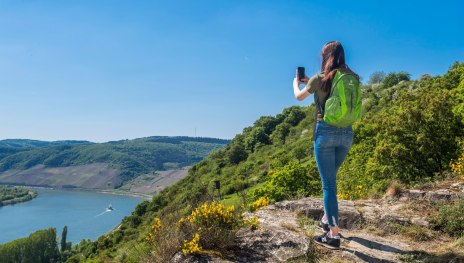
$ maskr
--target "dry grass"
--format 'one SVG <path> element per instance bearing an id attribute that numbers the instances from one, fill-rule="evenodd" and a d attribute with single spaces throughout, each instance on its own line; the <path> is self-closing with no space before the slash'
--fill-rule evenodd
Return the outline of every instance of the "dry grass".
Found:
<path id="1" fill-rule="evenodd" d="M 321 250 L 319 250 L 315 243 L 311 241 L 308 246 L 308 248 L 304 254 L 298 257 L 287 260 L 286 262 L 291 263 L 311 263 L 324 262 L 328 262 L 322 259 L 323 254 L 322 254 Z"/>
<path id="2" fill-rule="evenodd" d="M 287 223 L 281 223 L 280 226 L 285 228 L 291 231 L 295 232 L 299 232 L 297 227 L 291 224 Z"/>
<path id="3" fill-rule="evenodd" d="M 450 245 L 451 248 L 456 249 L 457 249 L 464 252 L 464 234 L 463 236 L 459 238 Z"/>
<path id="4" fill-rule="evenodd" d="M 437 233 L 427 228 L 412 224 L 408 224 L 404 225 L 390 222 L 385 225 L 381 230 L 382 230 L 387 234 L 398 234 L 407 238 L 413 241 L 427 241 L 432 239 Z"/>
<path id="5" fill-rule="evenodd" d="M 305 235 L 311 238 L 313 238 L 315 235 L 317 227 L 317 222 L 314 220 L 306 216 L 298 216 L 297 219 L 299 226 L 304 231 Z"/>
<path id="6" fill-rule="evenodd" d="M 179 215 L 168 218 L 164 218 L 163 225 L 156 239 L 155 243 L 150 245 L 150 253 L 142 258 L 141 262 L 154 263 L 168 262 L 177 251 L 178 253 L 183 236 L 177 228 L 176 225 L 177 222 L 180 217 Z"/>
<path id="7" fill-rule="evenodd" d="M 395 180 L 396 181 L 392 181 L 392 182 L 388 188 L 385 194 L 385 197 L 388 198 L 396 198 L 400 197 L 401 194 L 403 190 L 404 186 L 397 181 Z"/>
<path id="8" fill-rule="evenodd" d="M 383 237 L 387 235 L 387 232 L 381 228 L 377 227 L 373 225 L 369 225 L 364 228 L 366 232 L 373 234 L 377 236 L 379 236 Z"/>
<path id="9" fill-rule="evenodd" d="M 400 258 L 402 262 L 413 263 L 424 263 L 422 262 L 431 263 L 432 263 L 455 262 L 457 263 L 460 262 L 464 262 L 464 256 L 460 253 L 449 252 L 437 254 L 424 252 L 425 251 L 413 251 L 415 252 L 408 253 L 401 256 Z"/>
<path id="10" fill-rule="evenodd" d="M 422 216 L 428 218 L 429 218 L 438 214 L 438 211 L 436 207 L 426 200 L 414 200 L 413 202 L 409 202 L 405 203 L 402 210 L 408 213 L 409 214 L 413 214 L 417 216 Z"/>

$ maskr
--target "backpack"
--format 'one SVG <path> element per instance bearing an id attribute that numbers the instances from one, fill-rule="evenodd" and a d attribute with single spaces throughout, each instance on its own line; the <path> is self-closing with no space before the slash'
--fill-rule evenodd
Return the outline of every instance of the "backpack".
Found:
<path id="1" fill-rule="evenodd" d="M 344 128 L 349 126 L 361 117 L 361 109 L 362 103 L 360 83 L 357 77 L 353 74 L 337 71 L 333 80 L 330 94 L 326 100 L 323 120 L 327 123 L 335 127 Z"/>

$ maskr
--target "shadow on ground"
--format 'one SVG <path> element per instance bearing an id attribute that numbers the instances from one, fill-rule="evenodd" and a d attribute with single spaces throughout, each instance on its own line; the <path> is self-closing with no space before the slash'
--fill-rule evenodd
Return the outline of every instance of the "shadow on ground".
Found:
<path id="1" fill-rule="evenodd" d="M 378 242 L 369 240 L 361 237 L 352 236 L 344 239 L 356 242 L 368 248 L 392 253 L 399 254 L 400 260 L 408 262 L 431 262 L 429 263 L 441 262 L 464 263 L 464 254 L 459 254 L 450 252 L 443 254 L 437 255 L 428 253 L 424 251 L 405 251 L 392 246 L 383 244 Z M 373 256 L 357 251 L 350 249 L 342 247 L 341 250 L 352 254 L 364 261 L 372 263 L 386 263 L 397 262 L 389 260 L 377 258 Z"/>

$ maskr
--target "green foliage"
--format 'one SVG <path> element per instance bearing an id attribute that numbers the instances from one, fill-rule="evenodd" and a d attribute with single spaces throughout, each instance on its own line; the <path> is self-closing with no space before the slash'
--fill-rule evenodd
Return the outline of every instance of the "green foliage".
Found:
<path id="1" fill-rule="evenodd" d="M 319 175 L 315 166 L 315 162 L 304 166 L 296 162 L 290 162 L 282 168 L 270 173 L 271 178 L 269 182 L 262 187 L 255 190 L 251 193 L 252 199 L 257 199 L 260 197 L 268 196 L 274 201 L 279 201 L 299 197 L 303 197 L 313 195 L 321 195 L 321 185 L 319 179 Z"/>
<path id="2" fill-rule="evenodd" d="M 385 78 L 386 74 L 382 71 L 377 71 L 373 73 L 369 76 L 368 84 L 377 84 L 382 83 L 382 82 Z"/>
<path id="3" fill-rule="evenodd" d="M 397 84 L 402 81 L 409 81 L 410 79 L 410 74 L 406 72 L 402 71 L 400 72 L 396 72 L 398 73 L 393 72 L 386 75 L 383 80 L 382 83 L 384 86 L 385 87 L 391 87 Z"/>
<path id="4" fill-rule="evenodd" d="M 228 158 L 229 162 L 233 164 L 237 164 L 247 159 L 248 155 L 242 140 L 237 140 L 233 142 L 235 143 L 230 144 L 230 148 L 228 152 Z"/>
<path id="5" fill-rule="evenodd" d="M 62 231 L 61 244 L 61 249 L 60 251 L 62 252 L 66 250 L 67 248 L 67 244 L 66 240 L 67 236 L 67 226 L 65 225 Z"/>
<path id="6" fill-rule="evenodd" d="M 276 128 L 270 137 L 273 143 L 276 144 L 284 144 L 285 142 L 285 140 L 288 135 L 290 131 L 291 125 L 286 122 L 283 122 L 276 126 Z"/>
<path id="7" fill-rule="evenodd" d="M 244 144 L 246 149 L 252 152 L 256 149 L 269 143 L 269 137 L 266 133 L 266 129 L 265 128 L 260 126 L 257 126 L 251 129 L 251 130 L 246 136 L 244 140 Z"/>
<path id="8" fill-rule="evenodd" d="M 37 192 L 31 190 L 26 188 L 17 187 L 9 186 L 0 186 L 0 207 L 6 205 L 10 205 L 22 202 L 28 201 L 32 199 L 37 196 Z"/>
<path id="9" fill-rule="evenodd" d="M 24 149 L 49 146 L 70 145 L 73 145 L 92 144 L 92 142 L 86 141 L 73 140 L 51 141 L 53 142 L 25 139 L 8 139 L 4 140 L 0 140 L 0 146 L 5 146 L 14 148 L 19 149 Z"/>
<path id="10" fill-rule="evenodd" d="M 2 263 L 31 262 L 36 262 L 41 263 L 58 262 L 59 258 L 59 253 L 56 238 L 56 231 L 53 227 L 45 230 L 40 230 L 31 234 L 29 237 L 15 240 L 2 245 L 0 245 L 0 258 Z"/>
<path id="11" fill-rule="evenodd" d="M 295 126 L 299 124 L 303 119 L 307 117 L 307 115 L 305 111 L 302 107 L 294 106 L 293 106 L 283 110 L 282 115 L 285 116 L 284 121 L 292 126 Z"/>
<path id="12" fill-rule="evenodd" d="M 419 90 L 415 93 L 407 92 L 400 92 L 397 105 L 382 112 L 380 124 L 382 128 L 377 135 L 377 145 L 373 153 L 373 159 L 378 166 L 368 171 L 381 178 L 396 177 L 406 183 L 413 183 L 423 178 L 433 177 L 435 173 L 443 171 L 447 168 L 451 158 L 455 157 L 457 147 L 455 139 L 461 132 L 463 128 L 459 120 L 452 112 L 453 102 L 447 90 Z"/>
<path id="13" fill-rule="evenodd" d="M 463 235 L 464 231 L 464 199 L 461 199 L 453 204 L 440 206 L 438 215 L 432 219 L 432 225 L 436 228 L 448 233 L 452 236 L 459 237 Z"/>

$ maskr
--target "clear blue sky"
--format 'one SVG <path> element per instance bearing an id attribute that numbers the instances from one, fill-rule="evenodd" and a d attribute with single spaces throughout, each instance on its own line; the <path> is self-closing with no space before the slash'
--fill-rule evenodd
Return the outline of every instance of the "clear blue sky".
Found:
<path id="1" fill-rule="evenodd" d="M 46 140 L 83 139 L 98 142 L 155 135 L 196 135 L 207 137 L 231 138 L 262 115 L 275 115 L 290 105 L 309 105 L 313 99 L 298 103 L 294 98 L 291 83 L 297 65 L 304 65 L 309 73 L 316 73 L 320 67 L 320 49 L 328 40 L 339 40 L 344 44 L 347 55 L 347 63 L 366 80 L 372 72 L 379 70 L 387 72 L 404 70 L 410 72 L 415 79 L 424 73 L 434 75 L 443 74 L 454 61 L 462 61 L 464 53 L 464 35 L 461 18 L 464 7 L 464 1 L 189 1 L 68 1 L 0 0 L 0 138 L 26 138 Z"/>

